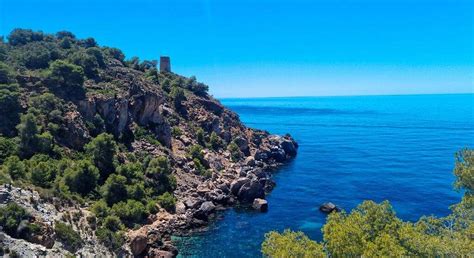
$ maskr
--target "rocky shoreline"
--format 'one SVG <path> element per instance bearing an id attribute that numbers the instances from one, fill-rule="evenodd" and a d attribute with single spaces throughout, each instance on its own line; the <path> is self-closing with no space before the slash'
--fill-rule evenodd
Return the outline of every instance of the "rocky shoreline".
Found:
<path id="1" fill-rule="evenodd" d="M 206 180 L 191 173 L 181 171 L 177 172 L 178 187 L 175 193 L 178 200 L 175 211 L 171 213 L 163 209 L 148 218 L 148 223 L 136 230 L 129 231 L 127 235 L 128 241 L 124 245 L 120 255 L 128 256 L 157 257 L 175 257 L 179 252 L 170 239 L 172 235 L 189 235 L 206 229 L 213 220 L 217 212 L 233 207 L 237 204 L 251 206 L 255 200 L 264 200 L 266 194 L 270 192 L 275 185 L 272 175 L 281 165 L 295 157 L 298 145 L 291 137 L 287 136 L 268 135 L 262 148 L 251 150 L 254 154 L 237 163 L 224 163 L 225 169 L 220 173 Z M 23 257 L 37 256 L 44 257 L 66 256 L 70 253 L 68 249 L 54 239 L 53 225 L 55 221 L 68 221 L 81 235 L 85 244 L 81 249 L 75 251 L 75 255 L 81 255 L 86 257 L 99 255 L 109 257 L 116 256 L 104 246 L 99 243 L 93 233 L 94 226 L 86 220 L 91 215 L 87 205 L 72 205 L 68 203 L 64 203 L 59 199 L 45 200 L 33 189 L 24 189 L 3 184 L 0 188 L 0 206 L 12 202 L 20 205 L 27 210 L 41 226 L 47 230 L 40 238 L 27 240 L 15 239 L 0 231 L 0 246 Z M 211 160 L 209 152 L 207 158 Z M 80 219 L 77 214 L 81 214 Z"/>
<path id="2" fill-rule="evenodd" d="M 255 200 L 263 200 L 266 194 L 272 190 L 275 184 L 272 178 L 272 172 L 276 171 L 284 163 L 295 157 L 298 144 L 289 136 L 284 137 L 269 135 L 270 151 L 258 150 L 256 157 L 250 156 L 241 163 L 233 164 L 232 168 L 211 179 L 201 182 L 194 188 L 187 188 L 184 192 L 179 189 L 174 193 L 178 196 L 179 201 L 176 205 L 176 211 L 173 215 L 165 211 L 160 212 L 153 218 L 154 222 L 130 233 L 130 249 L 132 254 L 137 255 L 146 253 L 151 257 L 158 252 L 165 257 L 173 257 L 179 252 L 171 243 L 171 235 L 188 235 L 206 228 L 215 216 L 216 212 L 221 211 L 239 204 L 251 206 Z M 274 155 L 278 155 L 278 163 Z"/>

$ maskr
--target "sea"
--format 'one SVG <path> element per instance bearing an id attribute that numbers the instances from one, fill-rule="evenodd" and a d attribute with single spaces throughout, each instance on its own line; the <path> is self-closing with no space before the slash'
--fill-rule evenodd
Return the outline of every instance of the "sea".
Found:
<path id="1" fill-rule="evenodd" d="M 173 237 L 174 241 L 180 251 L 179 257 L 261 257 L 261 246 L 265 233 L 273 230 L 280 231 L 287 229 L 303 232 L 313 239 L 318 241 L 322 239 L 321 229 L 326 220 L 326 215 L 317 210 L 323 202 L 332 202 L 348 212 L 366 199 L 380 202 L 387 200 L 392 204 L 398 216 L 404 220 L 415 221 L 422 216 L 444 216 L 450 213 L 450 206 L 460 201 L 462 193 L 453 190 L 455 153 L 463 148 L 474 148 L 474 94 L 450 94 L 446 95 L 405 95 L 383 96 L 314 97 L 220 99 L 223 104 L 238 114 L 245 125 L 254 128 L 263 129 L 273 134 L 291 134 L 299 144 L 297 157 L 274 173 L 276 187 L 267 197 L 270 209 L 265 214 L 242 207 L 231 208 L 219 214 L 218 218 L 212 222 L 207 231 L 185 237 Z"/>

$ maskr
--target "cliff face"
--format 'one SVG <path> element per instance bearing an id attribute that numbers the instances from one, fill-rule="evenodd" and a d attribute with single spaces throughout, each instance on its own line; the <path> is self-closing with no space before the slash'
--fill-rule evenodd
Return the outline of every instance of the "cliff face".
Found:
<path id="1" fill-rule="evenodd" d="M 157 72 L 154 62 L 145 61 L 141 63 L 136 58 L 126 62 L 118 49 L 100 48 L 86 40 L 75 39 L 72 34 L 67 36 L 42 35 L 42 41 L 30 38 L 21 44 L 12 44 L 19 39 L 10 36 L 9 42 L 0 45 L 7 57 L 0 60 L 14 68 L 10 70 L 11 81 L 19 85 L 18 98 L 21 107 L 18 113 L 35 113 L 37 106 L 34 98 L 53 92 L 58 117 L 51 118 L 51 112 L 39 117 L 37 123 L 47 124 L 39 129 L 52 134 L 52 141 L 61 151 L 51 151 L 46 154 L 53 158 L 58 156 L 74 160 L 84 152 L 85 146 L 100 133 L 112 134 L 119 146 L 116 157 L 119 166 L 133 163 L 145 156 L 149 158 L 166 157 L 177 185 L 172 190 L 177 201 L 173 209 L 158 208 L 158 212 L 151 212 L 145 223 L 136 230 L 126 229 L 126 241 L 119 252 L 123 254 L 175 255 L 176 251 L 170 243 L 170 234 L 185 234 L 203 227 L 209 222 L 216 211 L 239 202 L 251 203 L 257 198 L 263 198 L 274 186 L 270 172 L 296 155 L 298 144 L 289 136 L 276 136 L 264 131 L 249 128 L 242 124 L 237 114 L 226 108 L 217 100 L 207 94 L 207 87 L 193 78 L 187 78 L 168 72 Z M 92 254 L 96 245 L 103 254 L 107 248 L 97 238 L 93 232 L 94 227 L 89 220 L 79 219 L 67 222 L 84 237 L 91 239 L 83 247 L 72 251 L 58 244 L 42 245 L 61 253 Z M 59 195 L 48 199 L 40 198 L 34 202 L 45 204 L 53 203 L 50 214 L 55 214 L 57 220 L 61 221 L 61 215 L 73 213 L 89 214 L 91 204 L 98 200 L 97 194 L 102 193 L 98 186 L 81 206 L 73 200 L 65 202 Z M 23 53 L 32 46 L 50 54 L 44 66 L 30 68 L 17 57 L 18 53 Z M 84 79 L 79 78 L 74 81 L 64 75 L 58 80 L 54 70 L 58 60 L 64 60 L 76 64 L 85 72 Z M 52 253 L 39 248 L 23 248 L 27 242 L 6 236 L 0 239 L 14 250 L 26 255 Z M 55 222 L 34 211 L 37 205 L 26 205 L 37 220 L 45 223 L 44 229 L 51 228 Z M 8 198 L 0 198 L 0 206 L 15 201 L 14 194 L 5 184 L 2 188 Z M 152 185 L 161 187 L 159 183 L 147 184 L 155 179 L 145 174 L 146 192 L 154 192 Z M 60 121 L 54 130 L 47 131 L 51 123 L 56 120 Z M 64 49 L 64 39 L 71 41 L 72 47 Z M 89 59 L 99 56 L 91 69 Z M 78 81 L 74 91 L 64 90 Z M 22 141 L 21 134 L 12 132 L 12 136 Z M 58 48 L 56 56 L 52 57 L 52 48 Z M 87 56 L 75 59 L 77 52 Z M 56 181 L 61 182 L 61 170 Z M 17 186 L 29 188 L 23 183 Z M 146 198 L 155 198 L 152 193 Z M 52 233 L 53 244 L 56 236 Z M 74 92 L 83 91 L 82 95 Z"/>

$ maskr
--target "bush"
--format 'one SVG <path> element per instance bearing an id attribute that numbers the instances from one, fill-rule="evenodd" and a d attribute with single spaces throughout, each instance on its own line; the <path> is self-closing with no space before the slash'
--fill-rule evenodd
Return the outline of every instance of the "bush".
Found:
<path id="1" fill-rule="evenodd" d="M 0 226 L 4 232 L 13 237 L 18 237 L 18 228 L 22 220 L 27 220 L 31 217 L 23 208 L 15 203 L 11 202 L 6 205 L 7 206 L 0 207 Z"/>
<path id="2" fill-rule="evenodd" d="M 131 182 L 135 180 L 143 180 L 144 169 L 142 164 L 138 162 L 128 162 L 130 163 L 123 164 L 118 166 L 116 170 L 117 174 L 124 176 L 128 180 L 126 181 Z"/>
<path id="3" fill-rule="evenodd" d="M 142 200 L 145 196 L 145 190 L 144 183 L 142 182 L 137 182 L 133 184 L 128 186 L 127 187 L 128 197 L 135 200 Z"/>
<path id="4" fill-rule="evenodd" d="M 13 69 L 8 65 L 3 62 L 0 61 L 0 84 L 9 84 L 14 82 L 15 81 L 15 77 Z M 15 90 L 18 91 L 18 89 Z"/>
<path id="5" fill-rule="evenodd" d="M 311 240 L 305 235 L 301 232 L 294 232 L 289 230 L 285 230 L 282 234 L 274 231 L 265 234 L 265 240 L 262 244 L 262 253 L 267 257 L 325 257 L 322 246 L 316 242 Z"/>
<path id="6" fill-rule="evenodd" d="M 195 158 L 194 160 L 193 158 L 193 162 L 197 172 L 201 175 L 207 177 L 211 176 L 210 175 L 210 172 L 202 165 L 199 159 Z"/>
<path id="7" fill-rule="evenodd" d="M 157 199 L 159 205 L 163 208 L 169 212 L 173 212 L 175 208 L 176 203 L 176 199 L 173 195 L 168 192 L 163 193 L 165 194 L 160 195 Z"/>
<path id="8" fill-rule="evenodd" d="M 152 159 L 149 163 L 146 170 L 147 175 L 155 176 L 158 177 L 162 175 L 169 175 L 171 172 L 171 168 L 169 162 L 167 158 L 163 156 L 159 156 L 159 157 Z"/>
<path id="9" fill-rule="evenodd" d="M 86 51 L 75 51 L 69 58 L 71 62 L 72 63 L 79 66 L 83 69 L 85 75 L 89 78 L 95 78 L 98 74 L 99 62 L 96 57 L 95 55 L 91 55 Z"/>
<path id="10" fill-rule="evenodd" d="M 182 132 L 180 128 L 176 126 L 175 126 L 173 127 L 172 128 L 172 134 L 174 137 L 178 137 L 182 135 Z"/>
<path id="11" fill-rule="evenodd" d="M 158 181 L 158 185 L 154 187 L 154 192 L 158 193 L 162 193 L 168 191 L 173 191 L 176 187 L 176 178 L 170 173 L 172 172 L 170 163 L 166 157 L 160 156 L 160 157 L 152 159 L 149 163 L 146 170 L 146 174 L 154 178 Z"/>
<path id="12" fill-rule="evenodd" d="M 209 144 L 212 149 L 217 150 L 221 147 L 222 147 L 223 143 L 221 138 L 214 132 L 212 132 L 210 137 Z"/>
<path id="13" fill-rule="evenodd" d="M 127 180 L 124 176 L 113 174 L 107 178 L 107 179 L 105 183 L 101 188 L 101 190 L 102 196 L 109 206 L 111 206 L 114 204 L 127 199 L 127 190 L 126 188 Z"/>
<path id="14" fill-rule="evenodd" d="M 175 86 L 173 87 L 172 85 L 170 95 L 173 100 L 174 105 L 176 110 L 181 110 L 182 106 L 182 101 L 186 100 L 184 92 L 182 89 Z"/>
<path id="15" fill-rule="evenodd" d="M 85 95 L 85 90 L 83 86 L 84 78 L 84 71 L 82 67 L 75 65 L 63 60 L 56 60 L 50 64 L 49 72 L 47 75 L 47 86 L 54 92 L 62 97 L 66 99 L 83 99 Z"/>
<path id="16" fill-rule="evenodd" d="M 105 122 L 99 114 L 97 114 L 91 119 L 93 120 L 86 121 L 86 126 L 91 136 L 95 137 L 105 131 Z"/>
<path id="17" fill-rule="evenodd" d="M 110 215 L 110 216 L 105 217 L 103 224 L 103 225 L 105 228 L 114 232 L 118 231 L 123 229 L 124 226 L 121 221 L 120 218 L 114 215 Z"/>
<path id="18" fill-rule="evenodd" d="M 241 159 L 243 155 L 238 146 L 235 142 L 231 142 L 227 147 L 227 149 L 230 153 L 231 154 L 231 158 L 233 161 L 237 161 Z"/>
<path id="19" fill-rule="evenodd" d="M 156 214 L 159 210 L 157 204 L 157 202 L 153 200 L 148 200 L 146 204 L 146 208 L 149 214 Z"/>
<path id="20" fill-rule="evenodd" d="M 111 134 L 102 133 L 92 140 L 92 141 L 85 145 L 85 149 L 86 153 L 90 156 L 93 162 L 100 172 L 100 177 L 102 182 L 112 173 L 115 171 L 115 162 L 116 158 L 117 146 Z"/>
<path id="21" fill-rule="evenodd" d="M 8 37 L 8 43 L 13 46 L 22 45 L 26 44 L 30 42 L 43 40 L 44 36 L 45 35 L 41 32 L 34 32 L 33 30 L 29 29 L 14 29 L 10 34 Z"/>
<path id="22" fill-rule="evenodd" d="M 9 174 L 12 179 L 15 180 L 23 178 L 25 178 L 26 174 L 26 168 L 24 163 L 16 156 L 12 156 L 8 158 L 7 158 L 4 164 L 3 165 L 2 169 L 5 173 Z"/>
<path id="23" fill-rule="evenodd" d="M 56 238 L 64 244 L 69 248 L 75 250 L 81 247 L 82 245 L 82 240 L 80 236 L 80 234 L 73 230 L 71 226 L 61 222 L 57 221 L 55 224 L 55 230 Z"/>
<path id="24" fill-rule="evenodd" d="M 121 62 L 123 62 L 125 58 L 125 56 L 121 50 L 116 48 L 105 48 L 105 53 L 109 56 L 120 61 Z"/>
<path id="25" fill-rule="evenodd" d="M 188 155 L 193 159 L 197 159 L 201 162 L 205 161 L 204 160 L 204 156 L 202 152 L 203 149 L 202 148 L 200 145 L 194 145 L 190 147 L 188 151 Z"/>
<path id="26" fill-rule="evenodd" d="M 102 200 L 99 200 L 92 205 L 91 210 L 98 218 L 104 218 L 108 216 L 110 212 L 109 207 L 108 207 L 106 202 Z"/>
<path id="27" fill-rule="evenodd" d="M 205 142 L 206 142 L 205 138 L 205 134 L 203 129 L 202 128 L 198 128 L 196 131 L 196 137 L 198 144 L 202 145 L 200 146 L 205 146 Z"/>
<path id="28" fill-rule="evenodd" d="M 55 178 L 56 174 L 56 167 L 52 166 L 51 162 L 44 161 L 40 161 L 32 166 L 30 174 L 30 179 L 33 184 L 40 187 L 47 188 L 51 187 L 51 185 Z"/>
<path id="29" fill-rule="evenodd" d="M 19 123 L 20 119 L 21 106 L 19 100 L 19 89 L 18 85 L 14 84 L 4 84 L 0 83 L 0 122 L 0 134 L 8 136 L 15 136 L 15 126 Z M 6 80 L 5 78 L 0 80 Z M 1 70 L 1 64 L 0 67 Z"/>
<path id="30" fill-rule="evenodd" d="M 53 59 L 54 55 L 48 46 L 40 42 L 31 43 L 23 47 L 20 51 L 16 52 L 17 54 L 17 59 L 19 63 L 27 68 L 32 69 L 36 69 L 47 68 L 49 63 Z"/>
<path id="31" fill-rule="evenodd" d="M 99 228 L 96 232 L 97 239 L 105 246 L 109 248 L 113 251 L 118 251 L 122 246 L 125 242 L 125 239 L 124 235 L 121 231 L 115 232 L 112 231 L 106 228 Z"/>
<path id="32" fill-rule="evenodd" d="M 135 200 L 127 200 L 127 202 L 121 202 L 114 204 L 111 210 L 114 215 L 118 216 L 121 220 L 125 224 L 130 227 L 136 224 L 141 224 L 145 220 L 148 213 L 145 207 L 142 203 Z"/>
<path id="33" fill-rule="evenodd" d="M 84 196 L 88 194 L 93 190 L 94 190 L 97 184 L 99 177 L 99 171 L 90 161 L 86 160 L 80 160 L 75 164 L 64 171 L 64 175 L 63 179 L 65 183 L 70 191 L 78 193 Z"/>

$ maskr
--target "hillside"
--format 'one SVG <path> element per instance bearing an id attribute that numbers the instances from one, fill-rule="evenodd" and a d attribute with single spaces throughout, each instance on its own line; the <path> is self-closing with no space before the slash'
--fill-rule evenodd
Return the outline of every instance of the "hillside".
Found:
<path id="1" fill-rule="evenodd" d="M 278 136 L 244 126 L 237 115 L 207 93 L 208 86 L 197 81 L 195 77 L 187 78 L 170 72 L 157 70 L 157 61 L 141 61 L 136 57 L 127 59 L 119 49 L 99 46 L 92 38 L 78 39 L 72 33 L 63 31 L 54 35 L 16 28 L 5 40 L 0 41 L 0 221 L 0 252 L 23 255 L 126 255 L 171 257 L 178 253 L 170 241 L 171 234 L 185 234 L 205 227 L 217 211 L 237 203 L 250 204 L 257 198 L 263 198 L 274 186 L 270 172 L 296 155 L 298 145 L 289 135 Z"/>

